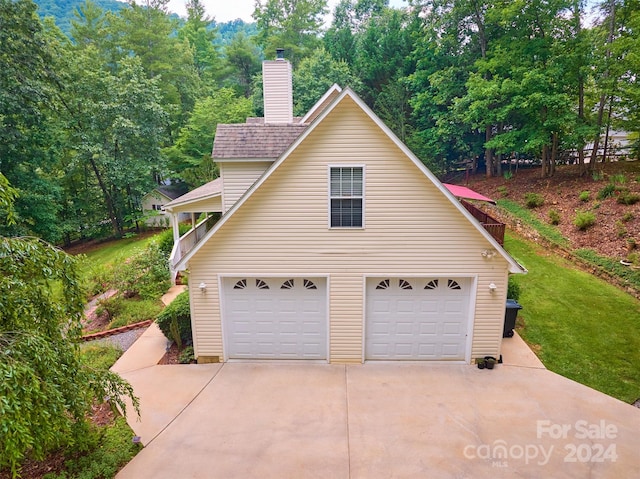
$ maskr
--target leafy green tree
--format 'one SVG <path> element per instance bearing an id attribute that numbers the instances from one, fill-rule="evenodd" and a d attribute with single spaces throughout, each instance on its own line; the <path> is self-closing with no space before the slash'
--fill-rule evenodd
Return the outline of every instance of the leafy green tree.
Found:
<path id="1" fill-rule="evenodd" d="M 170 139 L 187 120 L 199 94 L 201 86 L 191 46 L 186 39 L 181 39 L 174 34 L 178 27 L 177 21 L 171 18 L 167 11 L 168 0 L 145 0 L 143 4 L 132 2 L 129 8 L 122 9 L 118 15 L 108 14 L 109 22 L 109 33 L 112 43 L 111 47 L 118 61 L 133 55 L 139 58 L 142 66 L 148 78 L 155 79 L 162 94 L 162 104 L 170 119 L 168 132 Z"/>
<path id="2" fill-rule="evenodd" d="M 78 348 L 84 303 L 84 294 L 78 281 L 77 260 L 39 239 L 0 237 L 0 378 L 0 431 L 0 467 L 9 467 L 14 478 L 18 476 L 20 465 L 27 457 L 42 458 L 48 452 L 58 447 L 82 444 L 88 427 L 86 416 L 95 400 L 102 401 L 106 396 L 122 408 L 126 407 L 123 397 L 130 396 L 137 411 L 138 402 L 130 385 L 115 373 L 89 369 L 80 359 Z M 0 176 L 0 205 L 11 205 L 14 194 Z"/>
<path id="3" fill-rule="evenodd" d="M 243 122 L 253 113 L 251 100 L 241 96 L 237 96 L 234 90 L 230 88 L 222 88 L 210 96 L 198 101 L 188 122 L 180 131 L 177 139 L 174 145 L 166 150 L 167 156 L 171 162 L 171 168 L 193 187 L 199 186 L 217 177 L 217 170 L 213 168 L 213 163 L 211 159 L 212 145 L 218 123 L 238 123 Z"/>
<path id="4" fill-rule="evenodd" d="M 341 60 L 346 61 L 349 65 L 353 64 L 356 52 L 356 36 L 361 33 L 366 26 L 368 21 L 374 17 L 379 17 L 388 6 L 388 0 L 340 0 L 334 10 L 332 24 L 323 37 L 325 47 L 332 55 L 337 60 Z"/>
<path id="5" fill-rule="evenodd" d="M 69 146 L 74 149 L 70 153 L 69 166 L 79 174 L 91 174 L 91 186 L 100 190 L 105 217 L 110 220 L 114 235 L 123 235 L 126 217 L 138 209 L 138 200 L 154 185 L 154 178 L 164 174 L 163 161 L 160 152 L 165 133 L 166 114 L 161 105 L 161 99 L 157 80 L 147 78 L 138 58 L 126 58 L 117 64 L 116 75 L 104 69 L 90 48 L 78 52 L 69 64 L 68 86 L 64 93 L 69 135 Z"/>
<path id="6" fill-rule="evenodd" d="M 357 91 L 363 89 L 359 79 L 352 74 L 346 62 L 334 60 L 324 47 L 320 47 L 310 56 L 301 61 L 293 76 L 294 99 L 295 99 L 294 113 L 301 116 L 305 114 L 322 96 L 334 83 L 343 88 L 348 86 Z"/>
<path id="7" fill-rule="evenodd" d="M 90 0 L 85 0 L 86 1 L 74 11 L 74 17 L 71 21 L 71 36 L 77 45 L 82 46 L 94 45 L 100 53 L 106 49 L 107 31 L 108 25 L 105 13 L 97 4 Z"/>
<path id="8" fill-rule="evenodd" d="M 257 41 L 263 48 L 268 59 L 274 57 L 276 49 L 284 48 L 288 58 L 294 66 L 311 53 L 319 43 L 319 37 L 323 23 L 323 18 L 327 11 L 327 0 L 268 0 L 262 1 L 256 0 L 253 16 L 257 24 L 258 30 Z"/>
<path id="9" fill-rule="evenodd" d="M 35 12 L 36 6 L 29 0 L 0 0 L 0 169 L 20 194 L 15 206 L 16 223 L 12 225 L 0 225 L 0 233 L 9 235 L 36 234 L 53 241 L 60 240 L 61 234 L 57 220 L 60 192 L 57 182 L 56 151 L 58 131 L 52 106 L 58 77 L 57 72 L 52 67 L 51 52 L 47 35 Z"/>
<path id="10" fill-rule="evenodd" d="M 403 11 L 389 8 L 384 8 L 379 15 L 370 17 L 362 27 L 362 32 L 356 36 L 356 46 L 352 68 L 354 72 L 361 80 L 364 86 L 363 98 L 370 106 L 374 105 L 376 97 L 388 83 L 397 81 L 410 73 L 414 69 L 409 55 L 413 52 L 412 29 L 407 27 L 408 18 Z"/>
<path id="11" fill-rule="evenodd" d="M 640 32 L 640 3 L 631 1 L 626 3 L 622 12 L 625 18 L 625 27 L 614 46 L 616 57 L 623 60 L 618 88 L 620 101 L 617 126 L 631 133 L 636 139 L 634 149 L 636 158 L 640 160 L 640 143 L 639 139 L 640 127 L 640 83 L 638 76 L 640 69 Z"/>
<path id="12" fill-rule="evenodd" d="M 254 43 L 252 38 L 246 36 L 243 32 L 239 32 L 230 42 L 225 48 L 226 65 L 225 68 L 225 76 L 229 85 L 234 87 L 238 92 L 248 98 L 252 92 L 252 81 L 255 75 L 259 74 L 261 70 L 261 55 L 259 49 Z"/>
<path id="13" fill-rule="evenodd" d="M 188 15 L 187 20 L 184 25 L 179 31 L 178 36 L 187 40 L 193 51 L 194 65 L 199 76 L 205 85 L 214 86 L 217 82 L 222 70 L 222 60 L 216 47 L 217 31 L 213 26 L 213 20 L 209 18 L 206 14 L 204 6 L 201 0 L 188 0 L 186 5 Z"/>

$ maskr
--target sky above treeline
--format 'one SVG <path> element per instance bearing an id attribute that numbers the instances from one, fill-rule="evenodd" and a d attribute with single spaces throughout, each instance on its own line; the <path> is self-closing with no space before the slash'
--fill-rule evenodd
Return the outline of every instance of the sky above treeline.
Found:
<path id="1" fill-rule="evenodd" d="M 239 18 L 247 22 L 253 22 L 252 16 L 255 6 L 255 0 L 202 0 L 209 16 L 214 18 L 216 22 L 222 23 L 234 20 Z M 176 13 L 181 16 L 186 16 L 186 0 L 170 0 L 168 7 L 169 10 Z M 390 0 L 390 6 L 398 8 L 408 5 L 405 0 Z M 328 0 L 329 10 L 332 12 L 339 0 Z M 328 18 L 326 23 L 330 23 L 330 18 Z"/>

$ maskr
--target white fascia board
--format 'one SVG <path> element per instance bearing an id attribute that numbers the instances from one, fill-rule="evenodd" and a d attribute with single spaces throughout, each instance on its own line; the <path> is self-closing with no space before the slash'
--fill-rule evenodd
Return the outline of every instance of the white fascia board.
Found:
<path id="1" fill-rule="evenodd" d="M 301 125 L 307 122 L 307 121 L 326 100 L 331 95 L 335 93 L 341 93 L 342 91 L 340 86 L 334 83 L 329 89 L 311 108 L 307 113 L 300 121 Z"/>

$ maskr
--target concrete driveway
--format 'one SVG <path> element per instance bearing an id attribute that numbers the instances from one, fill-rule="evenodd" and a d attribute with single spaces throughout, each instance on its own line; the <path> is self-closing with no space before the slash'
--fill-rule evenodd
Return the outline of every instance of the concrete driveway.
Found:
<path id="1" fill-rule="evenodd" d="M 515 477 L 532 478 L 640 478 L 640 410 L 546 370 L 517 336 L 503 346 L 504 364 L 491 371 L 465 365 L 372 363 L 355 365 L 240 363 L 182 366 L 157 366 L 150 364 L 136 368 L 134 357 L 143 348 L 156 349 L 165 339 L 145 333 L 131 354 L 113 367 L 132 383 L 142 402 L 142 422 L 129 417 L 129 422 L 146 446 L 119 474 L 117 478 L 475 478 Z"/>

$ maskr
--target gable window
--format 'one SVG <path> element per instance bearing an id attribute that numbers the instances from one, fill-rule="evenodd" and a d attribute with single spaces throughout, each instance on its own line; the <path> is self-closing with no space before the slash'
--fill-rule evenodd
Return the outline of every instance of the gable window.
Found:
<path id="1" fill-rule="evenodd" d="M 330 224 L 331 228 L 350 227 L 362 228 L 363 224 L 363 167 L 330 167 Z"/>

